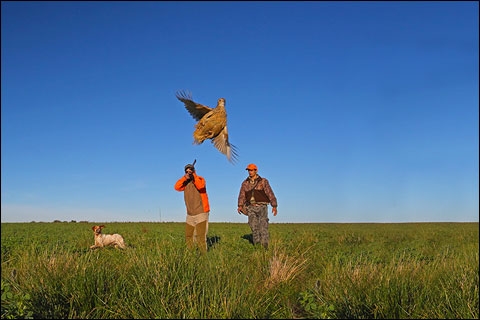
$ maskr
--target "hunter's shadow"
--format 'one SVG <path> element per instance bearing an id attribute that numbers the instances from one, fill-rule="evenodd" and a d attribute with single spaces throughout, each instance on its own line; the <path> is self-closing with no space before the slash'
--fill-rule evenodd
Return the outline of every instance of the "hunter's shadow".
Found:
<path id="1" fill-rule="evenodd" d="M 213 247 L 218 243 L 219 243 L 221 238 L 220 237 L 215 235 L 216 236 L 211 236 L 207 237 L 207 241 L 206 239 L 207 244 L 207 248 L 209 249 Z"/>
<path id="2" fill-rule="evenodd" d="M 246 234 L 242 236 L 242 239 L 248 240 L 250 244 L 253 244 L 253 235 L 251 232 L 250 234 Z"/>

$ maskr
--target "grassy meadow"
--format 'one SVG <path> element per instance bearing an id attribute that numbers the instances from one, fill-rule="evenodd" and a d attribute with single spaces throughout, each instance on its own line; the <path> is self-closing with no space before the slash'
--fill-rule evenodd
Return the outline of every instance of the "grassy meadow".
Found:
<path id="1" fill-rule="evenodd" d="M 420 223 L 386 224 L 360 223 L 270 224 L 270 249 L 251 245 L 251 231 L 246 223 L 210 223 L 208 236 L 209 250 L 205 254 L 185 249 L 184 223 L 105 223 L 104 233 L 121 233 L 128 247 L 124 250 L 112 248 L 88 249 L 94 242 L 91 226 L 98 223 L 75 222 L 37 223 L 1 223 L 2 319 L 25 318 L 59 319 L 206 318 L 357 318 L 395 318 L 399 319 L 426 318 L 479 318 L 479 223 Z"/>

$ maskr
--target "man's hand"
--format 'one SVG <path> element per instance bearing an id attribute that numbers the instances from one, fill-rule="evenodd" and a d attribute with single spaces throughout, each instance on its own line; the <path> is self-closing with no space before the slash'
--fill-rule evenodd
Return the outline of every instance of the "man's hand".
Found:
<path id="1" fill-rule="evenodd" d="M 272 212 L 275 217 L 277 214 L 277 207 L 272 207 Z"/>
<path id="2" fill-rule="evenodd" d="M 244 207 L 240 206 L 237 208 L 237 212 L 240 214 L 244 214 L 245 215 L 244 211 L 243 213 L 243 208 Z"/>
<path id="3" fill-rule="evenodd" d="M 185 175 L 185 179 L 188 180 L 192 180 L 194 179 L 193 172 L 191 169 L 187 169 Z"/>

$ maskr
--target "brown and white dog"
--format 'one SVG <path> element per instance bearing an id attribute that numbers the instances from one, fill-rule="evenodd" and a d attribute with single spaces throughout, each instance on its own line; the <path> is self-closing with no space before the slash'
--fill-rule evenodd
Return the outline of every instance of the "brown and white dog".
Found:
<path id="1" fill-rule="evenodd" d="M 118 247 L 124 249 L 125 245 L 124 240 L 122 236 L 118 234 L 102 234 L 102 229 L 106 227 L 103 225 L 99 225 L 101 226 L 93 226 L 92 229 L 94 232 L 95 245 L 90 246 L 91 249 L 109 246 L 113 246 L 116 248 Z"/>

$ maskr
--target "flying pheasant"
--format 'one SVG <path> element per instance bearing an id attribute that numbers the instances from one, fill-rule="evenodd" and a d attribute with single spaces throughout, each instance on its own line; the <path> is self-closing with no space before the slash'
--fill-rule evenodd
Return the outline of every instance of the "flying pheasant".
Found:
<path id="1" fill-rule="evenodd" d="M 213 108 L 194 102 L 192 99 L 191 93 L 184 91 L 180 91 L 176 93 L 177 99 L 184 103 L 185 107 L 192 117 L 198 121 L 193 132 L 194 144 L 200 144 L 209 138 L 213 144 L 221 153 L 225 155 L 230 162 L 234 163 L 238 157 L 237 148 L 229 142 L 227 127 L 227 115 L 225 107 L 225 98 L 218 98 L 217 106 Z"/>

